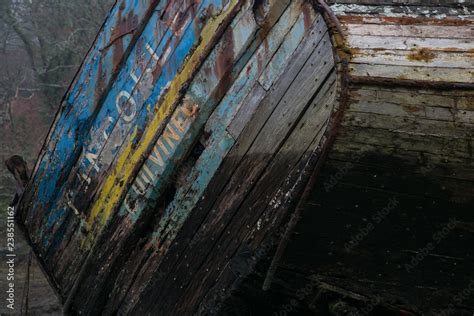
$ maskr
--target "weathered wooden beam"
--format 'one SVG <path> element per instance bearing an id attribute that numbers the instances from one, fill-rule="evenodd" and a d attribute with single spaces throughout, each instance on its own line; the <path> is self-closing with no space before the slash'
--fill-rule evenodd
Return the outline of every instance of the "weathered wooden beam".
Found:
<path id="1" fill-rule="evenodd" d="M 473 6 L 470 2 L 463 0 L 394 0 L 334 0 L 328 0 L 327 2 L 330 4 L 355 4 L 362 5 L 385 6 L 393 5 L 406 6 L 413 6 L 417 7 L 422 6 L 431 6 L 452 7 L 456 7 Z"/>
<path id="2" fill-rule="evenodd" d="M 356 85 L 383 86 L 381 87 L 395 87 L 393 86 L 402 87 L 424 89 L 447 90 L 474 90 L 474 84 L 472 83 L 440 81 L 401 79 L 388 78 L 382 77 L 350 76 L 350 80 L 351 84 Z"/>

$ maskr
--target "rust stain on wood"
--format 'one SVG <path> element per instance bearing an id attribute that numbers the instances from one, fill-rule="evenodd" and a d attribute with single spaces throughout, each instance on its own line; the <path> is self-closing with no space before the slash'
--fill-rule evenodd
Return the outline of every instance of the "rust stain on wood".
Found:
<path id="1" fill-rule="evenodd" d="M 414 113 L 422 111 L 423 109 L 422 107 L 410 105 L 404 105 L 402 106 L 405 111 L 410 113 Z"/>
<path id="2" fill-rule="evenodd" d="M 411 54 L 407 55 L 407 59 L 413 61 L 422 61 L 428 63 L 434 59 L 436 58 L 436 54 L 432 51 L 426 48 L 421 48 L 423 49 L 413 49 Z"/>

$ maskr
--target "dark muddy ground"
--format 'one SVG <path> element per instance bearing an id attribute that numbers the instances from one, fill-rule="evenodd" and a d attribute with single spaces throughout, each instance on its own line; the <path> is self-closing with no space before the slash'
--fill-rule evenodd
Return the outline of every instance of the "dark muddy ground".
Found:
<path id="1" fill-rule="evenodd" d="M 7 296 L 8 284 L 7 277 L 9 268 L 6 261 L 8 252 L 6 242 L 6 224 L 4 220 L 5 216 L 2 216 L 2 220 L 0 223 L 0 237 L 1 235 L 0 252 L 2 261 L 0 265 L 0 290 L 2 294 L 2 299 L 0 305 L 0 315 L 62 315 L 59 302 L 33 255 L 31 262 L 29 278 L 28 297 L 28 313 L 25 306 L 26 298 L 25 284 L 27 279 L 27 273 L 30 249 L 17 227 L 15 230 L 15 239 L 16 243 L 14 252 L 16 256 L 15 259 L 15 278 L 14 282 L 15 296 L 14 310 L 8 308 Z"/>

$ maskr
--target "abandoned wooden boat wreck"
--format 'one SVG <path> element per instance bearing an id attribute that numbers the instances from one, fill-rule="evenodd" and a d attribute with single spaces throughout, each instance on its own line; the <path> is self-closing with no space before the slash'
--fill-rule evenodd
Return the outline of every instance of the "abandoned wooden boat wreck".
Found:
<path id="1" fill-rule="evenodd" d="M 66 94 L 18 206 L 16 216 L 49 279 L 70 314 L 177 315 L 227 313 L 237 315 L 259 310 L 266 312 L 345 315 L 350 313 L 410 315 L 451 311 L 473 313 L 473 295 L 458 302 L 451 297 L 469 288 L 472 279 L 474 216 L 474 163 L 472 150 L 474 129 L 474 56 L 472 3 L 453 0 L 405 0 L 391 6 L 390 1 L 362 0 L 332 2 L 296 0 L 142 0 L 117 0 Z M 449 218 L 456 218 L 455 226 L 418 263 L 412 260 L 431 239 L 432 234 L 445 227 Z"/>

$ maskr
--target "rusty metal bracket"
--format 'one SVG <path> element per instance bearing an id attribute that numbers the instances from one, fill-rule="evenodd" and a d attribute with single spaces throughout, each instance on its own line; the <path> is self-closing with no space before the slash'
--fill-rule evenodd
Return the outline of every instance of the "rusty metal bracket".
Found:
<path id="1" fill-rule="evenodd" d="M 323 14 L 326 14 L 328 18 L 329 18 L 331 23 L 336 29 L 338 33 L 342 35 L 343 33 L 342 25 L 334 13 L 327 4 L 324 0 L 313 0 L 313 5 L 314 5 L 316 10 L 317 10 Z"/>

